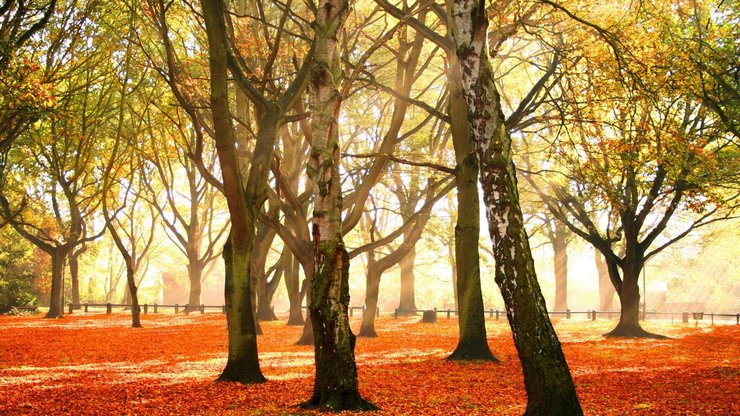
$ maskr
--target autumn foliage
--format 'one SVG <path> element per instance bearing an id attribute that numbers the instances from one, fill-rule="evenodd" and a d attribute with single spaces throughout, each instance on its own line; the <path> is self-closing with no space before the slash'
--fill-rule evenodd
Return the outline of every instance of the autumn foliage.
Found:
<path id="1" fill-rule="evenodd" d="M 214 382 L 226 360 L 226 321 L 222 315 L 143 315 L 144 329 L 131 329 L 129 315 L 69 316 L 62 320 L 49 321 L 31 317 L 0 317 L 0 415 L 99 414 L 313 414 L 296 406 L 310 396 L 313 379 L 313 349 L 292 344 L 300 336 L 301 327 L 288 327 L 282 322 L 262 323 L 265 334 L 259 338 L 260 362 L 268 383 L 248 386 Z M 667 340 L 646 340 L 604 339 L 600 335 L 613 324 L 608 321 L 561 320 L 555 323 L 586 414 L 597 415 L 738 414 L 740 407 L 734 398 L 740 389 L 740 326 L 696 327 L 692 325 L 647 323 L 646 328 L 672 336 Z M 361 393 L 382 409 L 377 415 L 459 415 L 478 414 L 517 415 L 523 412 L 526 402 L 520 366 L 506 321 L 488 320 L 489 344 L 502 364 L 449 362 L 444 359 L 456 346 L 457 329 L 455 319 L 441 319 L 438 324 L 422 324 L 419 318 L 378 318 L 379 338 L 359 338 L 356 349 Z M 356 328 L 360 323 L 356 317 L 351 324 Z"/>

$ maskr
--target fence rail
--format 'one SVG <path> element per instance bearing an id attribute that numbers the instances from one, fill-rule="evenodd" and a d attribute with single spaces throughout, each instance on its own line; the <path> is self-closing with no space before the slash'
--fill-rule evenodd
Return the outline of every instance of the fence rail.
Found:
<path id="1" fill-rule="evenodd" d="M 736 320 L 736 325 L 740 325 L 740 314 L 729 314 L 698 312 L 667 312 L 649 311 L 646 313 L 641 311 L 641 316 L 642 320 L 647 320 L 648 316 L 660 317 L 661 316 L 670 316 L 672 323 L 676 317 L 680 317 L 683 323 L 688 323 L 690 317 L 697 322 L 708 318 L 714 325 L 715 318 L 719 320 Z M 620 311 L 598 311 L 594 310 L 578 311 L 564 310 L 566 311 L 549 311 L 548 314 L 552 316 L 559 316 L 563 315 L 566 319 L 570 319 L 576 315 L 585 315 L 586 319 L 596 320 L 598 316 L 605 317 L 609 319 L 620 317 Z M 459 310 L 448 309 L 442 310 L 435 308 L 433 310 L 417 309 L 402 309 L 396 308 L 394 312 L 394 319 L 405 315 L 421 313 L 428 311 L 433 311 L 436 315 L 443 314 L 448 320 L 453 316 L 459 316 Z M 502 315 L 505 315 L 505 311 L 501 311 L 497 309 L 489 309 L 483 313 L 490 318 L 500 319 Z"/>
<path id="2" fill-rule="evenodd" d="M 713 326 L 715 320 L 729 321 L 735 319 L 736 325 L 740 325 L 740 314 L 731 314 L 699 312 L 669 312 L 650 311 L 646 312 L 640 312 L 642 320 L 646 320 L 650 316 L 660 318 L 669 316 L 672 322 L 679 317 L 683 323 L 689 323 L 691 318 L 696 322 L 709 319 Z M 207 311 L 217 311 L 223 313 L 227 312 L 225 305 L 200 305 L 158 304 L 139 304 L 142 314 L 157 313 L 161 310 L 172 309 L 174 313 L 187 312 L 199 312 L 203 315 Z M 610 319 L 620 318 L 620 311 L 598 311 L 594 310 L 578 311 L 564 310 L 566 311 L 548 311 L 550 316 L 564 316 L 567 320 L 582 314 L 588 320 L 595 320 L 599 317 Z M 459 314 L 459 310 L 447 309 L 407 309 L 395 308 L 393 316 L 395 320 L 400 316 L 414 315 L 425 312 L 432 313 L 436 316 L 442 314 L 448 319 Z M 83 310 L 88 313 L 91 308 L 105 308 L 107 314 L 113 313 L 113 308 L 130 308 L 132 304 L 114 303 L 85 303 L 83 304 L 68 304 L 68 313 L 73 314 L 75 310 Z M 6 306 L 0 305 L 0 313 L 5 313 L 14 308 L 21 311 L 38 312 L 38 306 Z M 489 318 L 499 320 L 506 312 L 497 309 L 489 309 L 483 313 Z M 354 315 L 354 311 L 360 311 L 362 317 L 367 310 L 365 306 L 350 306 L 348 309 L 350 318 Z M 380 316 L 380 308 L 376 308 L 374 316 Z M 301 308 L 306 309 L 306 305 Z"/>
<path id="3" fill-rule="evenodd" d="M 199 312 L 203 315 L 208 310 L 216 310 L 222 313 L 225 313 L 225 305 L 196 305 L 162 304 L 140 304 L 139 306 L 142 313 L 148 314 L 151 308 L 152 313 L 159 313 L 159 309 L 174 309 L 174 313 L 180 313 L 180 309 L 184 312 Z M 75 310 L 79 310 L 84 309 L 84 312 L 88 312 L 90 308 L 106 308 L 106 314 L 111 314 L 114 307 L 132 308 L 132 304 L 114 303 L 86 303 L 84 304 L 68 304 L 68 313 L 73 314 Z"/>

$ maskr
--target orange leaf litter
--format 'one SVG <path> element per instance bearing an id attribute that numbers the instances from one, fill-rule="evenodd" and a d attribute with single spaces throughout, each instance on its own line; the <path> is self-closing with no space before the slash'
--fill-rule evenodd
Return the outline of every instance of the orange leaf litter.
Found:
<path id="1" fill-rule="evenodd" d="M 311 395 L 313 376 L 313 348 L 292 345 L 300 337 L 301 327 L 288 327 L 282 322 L 261 323 L 265 335 L 259 337 L 260 362 L 268 383 L 250 386 L 214 382 L 225 362 L 227 344 L 225 316 L 219 314 L 165 315 L 142 315 L 144 329 L 130 329 L 130 317 L 124 314 L 104 315 L 72 315 L 60 320 L 45 320 L 38 317 L 0 317 L 0 415 L 115 414 L 154 415 L 232 415 L 314 414 L 295 407 Z M 646 329 L 673 337 L 667 340 L 608 340 L 601 337 L 616 321 L 561 320 L 555 323 L 586 415 L 738 415 L 740 336 L 740 327 L 732 325 L 714 327 L 648 322 Z M 456 319 L 440 319 L 437 324 L 422 324 L 419 317 L 403 318 L 380 317 L 376 322 L 379 338 L 358 338 L 356 351 L 362 395 L 383 409 L 370 415 L 521 415 L 526 405 L 521 369 L 506 321 L 488 321 L 489 345 L 502 364 L 446 362 L 445 357 L 454 349 L 457 339 Z M 353 327 L 357 330 L 361 321 L 352 319 Z"/>

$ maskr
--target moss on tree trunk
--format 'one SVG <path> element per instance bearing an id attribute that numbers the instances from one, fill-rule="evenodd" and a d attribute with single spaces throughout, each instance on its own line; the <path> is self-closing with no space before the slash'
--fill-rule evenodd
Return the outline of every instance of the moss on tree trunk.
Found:
<path id="1" fill-rule="evenodd" d="M 248 247 L 242 247 L 236 251 L 230 238 L 223 248 L 223 255 L 225 266 L 225 302 L 229 343 L 227 364 L 218 379 L 220 381 L 233 381 L 246 384 L 264 382 L 265 379 L 260 370 L 257 351 L 255 322 L 250 300 L 250 288 L 249 281 L 243 277 L 247 275 L 250 257 Z"/>
<path id="2" fill-rule="evenodd" d="M 311 282 L 309 312 L 314 335 L 316 374 L 312 398 L 304 403 L 305 407 L 327 409 L 338 411 L 348 409 L 373 409 L 373 405 L 363 399 L 359 393 L 354 353 L 355 337 L 350 328 L 347 313 L 349 302 L 349 258 L 342 240 L 341 227 L 342 197 L 339 169 L 339 138 L 338 123 L 341 98 L 337 86 L 340 74 L 339 57 L 337 38 L 349 12 L 349 3 L 345 0 L 321 0 L 316 10 L 314 47 L 315 53 L 308 87 L 313 139 L 307 173 L 313 185 L 313 216 L 314 266 Z"/>
<path id="3" fill-rule="evenodd" d="M 311 304 L 309 308 L 312 323 L 317 333 L 322 335 L 315 338 L 316 375 L 312 398 L 303 406 L 313 408 L 322 408 L 334 411 L 351 409 L 360 410 L 376 409 L 373 405 L 362 398 L 359 392 L 357 381 L 357 370 L 354 358 L 355 336 L 350 329 L 348 316 L 349 290 L 348 284 L 349 270 L 349 257 L 340 239 L 321 241 L 311 291 Z"/>

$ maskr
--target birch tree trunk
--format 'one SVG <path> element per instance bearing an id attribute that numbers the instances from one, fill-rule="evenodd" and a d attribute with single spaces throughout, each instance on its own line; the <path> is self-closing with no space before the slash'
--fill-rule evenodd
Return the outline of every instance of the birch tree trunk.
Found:
<path id="1" fill-rule="evenodd" d="M 528 399 L 525 415 L 582 415 L 582 411 L 569 370 L 558 339 L 548 317 L 544 299 L 537 280 L 519 201 L 515 170 L 512 160 L 512 143 L 506 127 L 492 68 L 488 54 L 487 36 L 488 22 L 484 1 L 454 0 L 450 3 L 453 22 L 453 36 L 462 73 L 462 89 L 467 105 L 472 138 L 475 142 L 486 211 L 496 264 L 495 280 L 503 295 L 514 340 L 523 369 L 525 386 Z"/>
<path id="2" fill-rule="evenodd" d="M 347 313 L 349 301 L 349 257 L 344 245 L 341 232 L 342 193 L 339 172 L 339 146 L 338 121 L 341 99 L 337 86 L 340 74 L 337 36 L 349 12 L 348 0 L 321 0 L 318 5 L 315 24 L 314 54 L 308 88 L 309 92 L 313 140 L 308 169 L 308 175 L 314 186 L 313 237 L 315 248 L 315 266 L 311 283 L 309 311 L 315 338 L 314 344 L 316 371 L 312 398 L 302 406 L 337 411 L 349 409 L 374 409 L 373 405 L 363 399 L 359 393 L 354 351 L 356 337 L 351 330 Z"/>

